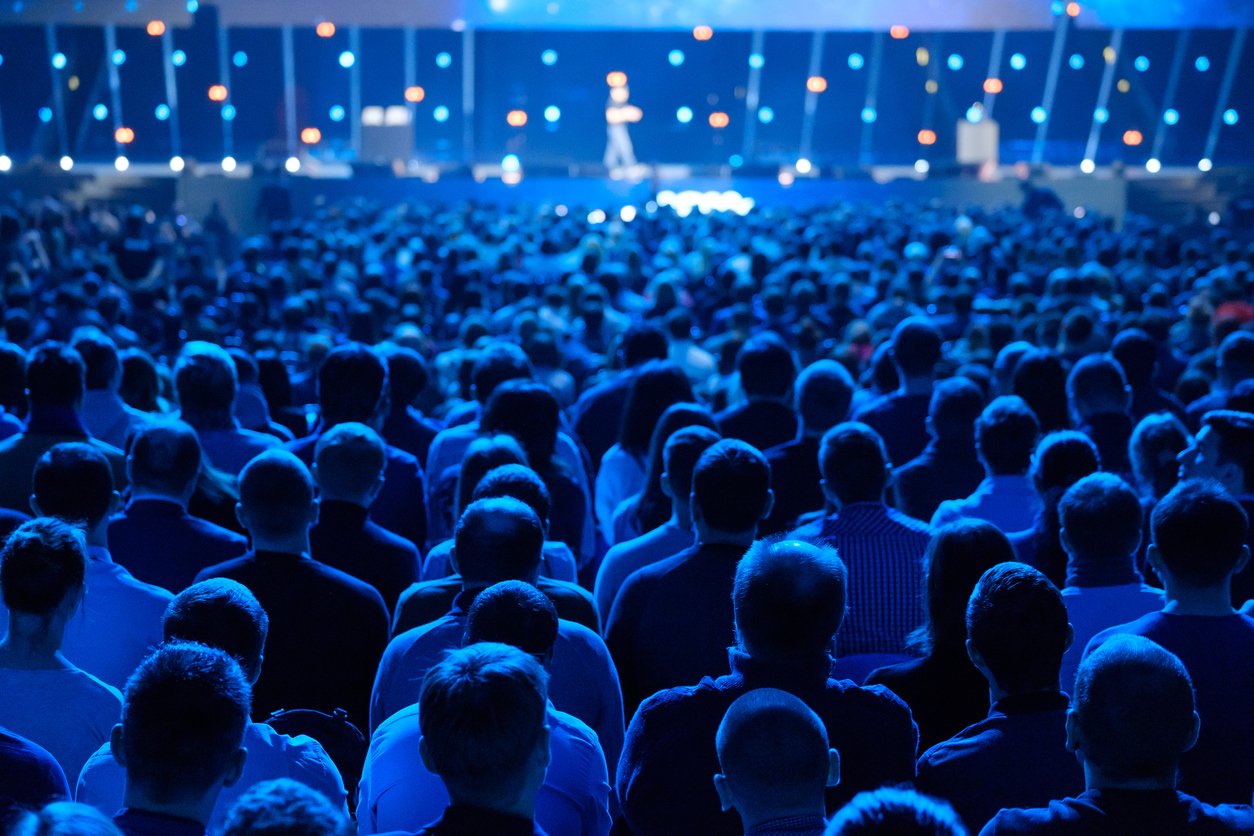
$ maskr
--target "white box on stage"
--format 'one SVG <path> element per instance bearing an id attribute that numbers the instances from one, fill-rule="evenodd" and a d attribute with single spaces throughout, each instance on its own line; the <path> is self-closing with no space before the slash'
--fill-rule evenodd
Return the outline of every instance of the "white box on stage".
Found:
<path id="1" fill-rule="evenodd" d="M 999 125 L 994 119 L 985 118 L 975 122 L 965 119 L 960 119 L 957 124 L 957 162 L 962 165 L 973 165 L 982 166 L 988 163 L 996 165 L 998 161 Z"/>

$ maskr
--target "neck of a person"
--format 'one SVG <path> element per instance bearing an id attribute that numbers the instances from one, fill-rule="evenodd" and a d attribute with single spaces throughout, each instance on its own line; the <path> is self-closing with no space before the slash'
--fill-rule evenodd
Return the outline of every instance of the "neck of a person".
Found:
<path id="1" fill-rule="evenodd" d="M 249 531 L 252 541 L 254 552 L 273 552 L 306 555 L 310 552 L 308 529 L 283 535 L 272 534 L 264 535 L 254 531 Z"/>
<path id="2" fill-rule="evenodd" d="M 1163 608 L 1162 613 L 1177 615 L 1210 616 L 1230 616 L 1235 612 L 1231 605 L 1231 576 L 1227 576 L 1220 584 L 1201 587 L 1183 584 L 1168 571 L 1160 570 L 1159 574 L 1164 583 L 1167 602 Z"/>
<path id="3" fill-rule="evenodd" d="M 109 521 L 107 513 L 101 520 L 85 529 L 86 543 L 89 547 L 94 547 L 106 550 L 108 549 L 108 539 L 107 534 Z"/>
<path id="4" fill-rule="evenodd" d="M 1041 684 L 1035 687 L 1029 687 L 1013 689 L 1006 689 L 1000 686 L 992 676 L 986 672 L 985 677 L 989 684 L 990 706 L 1001 700 L 1012 697 L 1018 697 L 1041 694 L 1052 694 L 1059 692 L 1057 677 L 1053 684 Z"/>
<path id="5" fill-rule="evenodd" d="M 683 501 L 676 499 L 672 499 L 672 514 L 668 524 L 683 530 L 691 530 L 693 527 L 689 500 L 686 496 Z"/>
<path id="6" fill-rule="evenodd" d="M 1090 790 L 1125 790 L 1142 791 L 1175 790 L 1176 784 L 1177 765 L 1173 764 L 1170 770 L 1153 777 L 1136 778 L 1116 777 L 1108 774 L 1086 757 L 1082 757 L 1086 788 Z"/>
<path id="7" fill-rule="evenodd" d="M 176 495 L 160 488 L 139 484 L 133 484 L 131 492 L 131 501 L 146 500 L 156 500 L 176 503 L 185 511 L 195 488 Z"/>
<path id="8" fill-rule="evenodd" d="M 724 531 L 710 527 L 702 520 L 694 519 L 694 526 L 696 533 L 696 539 L 699 545 L 723 545 L 740 546 L 747 548 L 753 544 L 756 536 L 756 526 L 746 531 L 734 532 Z"/>
<path id="9" fill-rule="evenodd" d="M 787 395 L 778 395 L 758 393 L 751 393 L 745 392 L 745 399 L 747 403 L 779 403 L 784 404 L 787 400 Z"/>
<path id="10" fill-rule="evenodd" d="M 534 821 L 535 811 L 535 798 L 538 790 L 538 786 L 525 788 L 511 795 L 487 795 L 482 793 L 458 791 L 451 787 L 447 787 L 451 801 L 454 805 L 475 807 Z"/>
<path id="11" fill-rule="evenodd" d="M 128 775 L 124 796 L 123 806 L 128 809 L 195 821 L 206 826 L 211 817 L 222 787 L 221 782 L 216 782 L 202 794 L 190 794 L 180 798 L 157 800 L 151 792 L 137 782 L 130 780 Z"/>
<path id="12" fill-rule="evenodd" d="M 744 804 L 738 801 L 737 806 L 746 834 L 754 828 L 772 821 L 786 818 L 815 817 L 822 819 L 826 817 L 826 810 L 823 796 L 821 795 L 805 804 L 797 804 L 782 806 L 768 806 L 760 807 L 753 805 Z"/>
<path id="13" fill-rule="evenodd" d="M 8 619 L 8 636 L 0 642 L 0 665 L 8 668 L 34 670 L 65 669 L 71 666 L 60 653 L 66 621 L 56 615 L 37 615 L 23 614 L 10 611 Z"/>
<path id="14" fill-rule="evenodd" d="M 844 499 L 831 493 L 826 493 L 827 504 L 831 507 L 833 512 L 838 512 L 851 505 L 868 503 L 883 504 L 884 500 L 882 494 L 876 497 Z"/>
<path id="15" fill-rule="evenodd" d="M 807 439 L 820 440 L 827 430 L 818 427 L 814 427 L 803 419 L 799 417 L 798 424 L 798 432 L 796 438 L 799 442 Z"/>
<path id="16" fill-rule="evenodd" d="M 933 388 L 933 375 L 908 376 L 898 370 L 900 382 L 896 394 L 907 396 L 914 395 L 930 395 Z"/>
<path id="17" fill-rule="evenodd" d="M 368 508 L 372 500 L 370 497 L 358 495 L 339 495 L 320 491 L 320 498 L 321 502 L 336 502 Z"/>

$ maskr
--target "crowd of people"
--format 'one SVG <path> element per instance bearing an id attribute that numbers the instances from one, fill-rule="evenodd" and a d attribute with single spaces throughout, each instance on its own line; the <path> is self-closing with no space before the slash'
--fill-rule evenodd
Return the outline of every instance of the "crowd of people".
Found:
<path id="1" fill-rule="evenodd" d="M 321 205 L 242 241 L 217 208 L 207 218 L 13 197 L 0 211 L 4 341 L 0 347 L 0 825 L 25 836 L 485 834 L 1254 834 L 1254 568 L 1249 567 L 1254 474 L 1254 247 L 1217 227 L 1178 228 L 1043 207 L 962 210 L 894 204 L 760 210 L 745 217 L 644 210 L 629 224 L 566 206 Z"/>

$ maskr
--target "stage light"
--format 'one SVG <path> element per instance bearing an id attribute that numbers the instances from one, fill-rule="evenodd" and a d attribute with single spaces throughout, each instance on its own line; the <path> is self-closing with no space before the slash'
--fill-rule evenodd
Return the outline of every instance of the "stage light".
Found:
<path id="1" fill-rule="evenodd" d="M 925 47 L 917 47 L 915 55 L 917 66 L 926 67 L 930 60 L 930 51 Z"/>
<path id="2" fill-rule="evenodd" d="M 316 127 L 305 127 L 300 133 L 300 138 L 303 143 L 309 145 L 317 144 L 322 139 L 321 131 Z"/>
<path id="3" fill-rule="evenodd" d="M 51 108 L 45 106 L 38 109 L 38 117 L 42 123 L 47 123 L 51 122 L 53 115 Z"/>
<path id="4" fill-rule="evenodd" d="M 587 218 L 588 224 L 598 225 L 605 222 L 607 215 L 602 209 L 596 209 L 589 212 Z"/>
<path id="5" fill-rule="evenodd" d="M 889 31 L 890 37 L 897 40 L 908 38 L 910 31 L 907 26 L 898 24 L 891 26 Z"/>
<path id="6" fill-rule="evenodd" d="M 1150 66 L 1149 58 L 1143 55 L 1137 57 L 1134 62 L 1135 69 L 1140 72 L 1144 72 L 1148 70 Z"/>
<path id="7" fill-rule="evenodd" d="M 548 66 L 552 66 L 556 64 L 558 59 L 558 53 L 552 49 L 546 49 L 541 54 L 541 60 L 544 65 Z"/>
<path id="8" fill-rule="evenodd" d="M 561 112 L 560 108 L 554 105 L 550 105 L 545 108 L 544 113 L 545 120 L 550 123 L 555 123 L 559 121 L 561 117 Z"/>
<path id="9" fill-rule="evenodd" d="M 949 56 L 947 60 L 947 66 L 952 71 L 957 71 L 961 70 L 964 64 L 964 59 L 960 54 L 954 53 Z"/>
<path id="10" fill-rule="evenodd" d="M 12 160 L 8 155 L 0 154 L 0 172 L 7 172 L 11 170 L 12 166 Z"/>
<path id="11" fill-rule="evenodd" d="M 1068 2 L 1065 7 L 1065 11 L 1067 15 L 1073 18 L 1079 16 L 1081 9 L 1079 2 Z"/>
<path id="12" fill-rule="evenodd" d="M 758 116 L 759 121 L 763 124 L 769 124 L 774 120 L 775 116 L 773 109 L 765 106 L 759 109 Z"/>
<path id="13" fill-rule="evenodd" d="M 859 53 L 850 53 L 848 60 L 848 65 L 851 70 L 860 70 L 864 65 L 865 61 L 863 56 Z"/>
<path id="14" fill-rule="evenodd" d="M 225 85 L 221 84 L 213 84 L 208 89 L 208 97 L 211 101 L 218 102 L 224 102 L 228 97 L 228 91 Z"/>
<path id="15" fill-rule="evenodd" d="M 172 171 L 176 173 L 184 171 L 185 166 L 185 162 L 184 158 L 178 155 L 170 157 L 169 166 Z"/>
<path id="16" fill-rule="evenodd" d="M 452 63 L 452 56 L 447 52 L 441 52 L 436 55 L 435 62 L 437 67 L 443 69 L 450 67 Z"/>
<path id="17" fill-rule="evenodd" d="M 973 105 L 966 111 L 966 120 L 972 123 L 978 123 L 982 121 L 984 117 L 984 110 L 978 103 Z"/>
<path id="18" fill-rule="evenodd" d="M 764 56 L 760 53 L 751 53 L 748 60 L 750 68 L 755 69 L 760 69 L 764 67 L 765 61 Z M 852 61 L 852 55 L 850 60 Z"/>
<path id="19" fill-rule="evenodd" d="M 1130 91 L 1130 80 L 1126 79 L 1119 79 L 1116 85 L 1118 92 L 1126 94 Z"/>
<path id="20" fill-rule="evenodd" d="M 827 81 L 823 76 L 815 75 L 808 78 L 806 84 L 807 90 L 812 93 L 820 94 L 826 91 L 828 86 Z"/>
<path id="21" fill-rule="evenodd" d="M 1100 107 L 1095 109 L 1093 120 L 1100 124 L 1105 124 L 1109 118 L 1109 112 L 1106 108 Z"/>
<path id="22" fill-rule="evenodd" d="M 198 11 L 199 7 L 199 0 L 187 0 L 185 7 L 189 14 L 194 14 Z"/>
<path id="23" fill-rule="evenodd" d="M 356 58 L 353 52 L 346 50 L 341 52 L 338 59 L 340 66 L 347 69 L 353 67 L 356 62 Z"/>
<path id="24" fill-rule="evenodd" d="M 129 167 L 129 161 L 127 157 L 123 156 L 119 156 L 115 158 L 114 165 L 115 169 L 119 172 L 125 172 Z"/>
<path id="25" fill-rule="evenodd" d="M 1209 158 L 1201 158 L 1197 165 L 1198 169 L 1203 172 L 1207 172 L 1211 171 L 1213 164 Z"/>
<path id="26" fill-rule="evenodd" d="M 1084 67 L 1085 63 L 1084 57 L 1078 53 L 1073 53 L 1069 59 L 1069 66 L 1074 70 L 1080 70 Z"/>
<path id="27" fill-rule="evenodd" d="M 726 112 L 717 111 L 710 114 L 708 121 L 711 127 L 717 129 L 722 129 L 727 127 L 729 123 L 729 117 Z"/>
<path id="28" fill-rule="evenodd" d="M 232 57 L 232 62 L 235 67 L 242 68 L 246 66 L 248 62 L 248 56 L 246 52 L 242 51 L 236 51 Z"/>
<path id="29" fill-rule="evenodd" d="M 1021 53 L 1013 53 L 1009 60 L 1009 65 L 1013 70 L 1020 71 L 1026 67 L 1027 61 L 1026 57 Z"/>
<path id="30" fill-rule="evenodd" d="M 334 23 L 329 21 L 321 21 L 315 26 L 315 31 L 318 36 L 324 38 L 331 38 L 336 32 L 336 27 Z"/>
<path id="31" fill-rule="evenodd" d="M 914 169 L 917 173 L 926 174 L 930 171 L 930 163 L 925 159 L 918 159 L 914 165 Z"/>
<path id="32" fill-rule="evenodd" d="M 1087 174 L 1092 174 L 1096 168 L 1094 160 L 1086 158 L 1087 159 L 1082 160 L 1079 167 L 1082 173 Z"/>
<path id="33" fill-rule="evenodd" d="M 1225 110 L 1223 116 L 1223 120 L 1226 125 L 1233 126 L 1239 121 L 1239 115 L 1236 109 L 1230 108 Z"/>
<path id="34" fill-rule="evenodd" d="M 433 109 L 432 115 L 435 121 L 442 123 L 447 122 L 450 117 L 450 112 L 448 106 L 440 105 Z"/>
<path id="35" fill-rule="evenodd" d="M 81 81 L 79 75 L 71 75 L 67 81 L 67 88 L 71 91 L 77 91 Z"/>
<path id="36" fill-rule="evenodd" d="M 123 126 L 116 129 L 114 133 L 115 141 L 120 144 L 129 144 L 134 141 L 135 135 L 133 128 Z"/>
<path id="37" fill-rule="evenodd" d="M 792 185 L 795 181 L 795 175 L 791 172 L 783 169 L 778 176 L 778 181 L 781 186 L 788 187 Z"/>
<path id="38" fill-rule="evenodd" d="M 146 30 L 147 34 L 154 37 L 158 37 L 164 34 L 166 30 L 166 26 L 164 22 L 160 20 L 155 19 L 149 21 L 146 26 Z"/>
<path id="39" fill-rule="evenodd" d="M 738 154 L 734 154 L 729 157 L 729 165 L 734 168 L 738 168 L 744 165 L 744 160 L 742 156 Z"/>
<path id="40" fill-rule="evenodd" d="M 692 109 L 686 106 L 680 106 L 676 112 L 676 118 L 680 123 L 687 124 L 693 119 L 693 113 Z"/>
<path id="41" fill-rule="evenodd" d="M 521 166 L 518 156 L 514 154 L 508 154 L 503 157 L 501 164 L 501 167 L 504 172 L 516 172 L 520 170 Z"/>
<path id="42" fill-rule="evenodd" d="M 65 68 L 67 64 L 67 58 L 64 53 L 58 52 L 51 57 L 51 63 L 54 69 L 60 70 Z"/>
<path id="43" fill-rule="evenodd" d="M 346 117 L 346 111 L 344 107 L 340 105 L 333 105 L 329 110 L 329 118 L 334 122 L 342 122 Z"/>
<path id="44" fill-rule="evenodd" d="M 612 71 L 606 75 L 606 82 L 608 86 L 614 88 L 627 86 L 627 75 L 621 71 Z"/>
<path id="45" fill-rule="evenodd" d="M 301 162 L 299 158 L 294 156 L 291 156 L 286 159 L 284 166 L 286 171 L 290 173 L 295 173 L 299 171 L 301 167 Z"/>
<path id="46" fill-rule="evenodd" d="M 934 130 L 928 129 L 919 130 L 917 137 L 919 144 L 924 145 L 934 145 L 937 140 L 937 136 Z"/>
<path id="47" fill-rule="evenodd" d="M 558 217 L 566 217 L 569 211 L 568 207 L 563 204 L 559 204 L 554 207 L 554 214 Z"/>
<path id="48" fill-rule="evenodd" d="M 1170 126 L 1178 124 L 1179 118 L 1179 112 L 1173 108 L 1165 111 L 1163 117 L 1164 123 Z"/>
<path id="49" fill-rule="evenodd" d="M 1208 57 L 1203 55 L 1198 57 L 1197 58 L 1194 63 L 1195 69 L 1200 72 L 1205 72 L 1209 70 L 1210 66 L 1210 61 Z"/>
<path id="50" fill-rule="evenodd" d="M 989 78 L 984 81 L 983 88 L 984 92 L 995 95 L 1000 94 L 1003 90 L 1003 82 L 998 78 Z"/>
<path id="51" fill-rule="evenodd" d="M 425 97 L 425 90 L 422 86 L 412 85 L 404 89 L 404 97 L 407 102 L 414 103 L 418 103 L 423 101 Z"/>
<path id="52" fill-rule="evenodd" d="M 676 67 L 680 66 L 684 63 L 685 57 L 684 53 L 681 50 L 675 49 L 668 52 L 668 61 L 670 65 Z"/>
<path id="53" fill-rule="evenodd" d="M 124 64 L 127 57 L 125 51 L 121 49 L 115 49 L 111 55 L 111 62 L 116 66 L 120 66 Z"/>
<path id="54" fill-rule="evenodd" d="M 1045 108 L 1040 106 L 1032 108 L 1031 115 L 1032 121 L 1037 124 L 1042 124 L 1046 119 L 1048 114 Z"/>
<path id="55" fill-rule="evenodd" d="M 230 173 L 235 171 L 237 166 L 237 160 L 232 156 L 227 156 L 222 159 L 221 166 L 224 172 Z"/>
<path id="56" fill-rule="evenodd" d="M 187 57 L 186 52 L 180 49 L 181 50 L 175 50 L 171 55 L 171 63 L 176 67 L 181 67 L 186 63 Z"/>
<path id="57" fill-rule="evenodd" d="M 795 166 L 796 171 L 800 174 L 805 175 L 809 174 L 813 168 L 811 161 L 805 158 L 801 158 L 796 161 Z"/>
<path id="58" fill-rule="evenodd" d="M 636 219 L 638 212 L 635 206 L 627 205 L 622 207 L 619 213 L 620 219 L 625 223 L 630 223 Z"/>
<path id="59" fill-rule="evenodd" d="M 227 104 L 222 107 L 220 114 L 222 119 L 229 122 L 234 120 L 237 114 L 236 107 L 230 104 Z"/>
<path id="60" fill-rule="evenodd" d="M 93 107 L 92 112 L 93 118 L 98 121 L 103 121 L 108 117 L 109 111 L 107 106 L 103 104 L 98 104 Z"/>
<path id="61" fill-rule="evenodd" d="M 1124 143 L 1129 146 L 1137 146 L 1141 144 L 1143 140 L 1143 136 L 1141 132 L 1134 129 L 1125 131 L 1122 138 Z"/>
<path id="62" fill-rule="evenodd" d="M 877 113 L 874 107 L 864 107 L 861 112 L 861 120 L 867 124 L 871 124 L 875 122 L 877 118 Z"/>
<path id="63" fill-rule="evenodd" d="M 513 127 L 522 127 L 526 125 L 528 120 L 528 116 L 524 110 L 516 109 L 508 112 L 506 118 L 507 124 Z"/>
<path id="64" fill-rule="evenodd" d="M 1217 226 L 1221 221 L 1221 217 L 1220 213 L 1216 211 L 1211 211 L 1208 216 L 1208 222 L 1213 226 Z"/>
<path id="65" fill-rule="evenodd" d="M 1103 50 L 1103 58 L 1106 64 L 1114 64 L 1117 58 L 1117 52 L 1113 46 L 1107 45 Z"/>
<path id="66" fill-rule="evenodd" d="M 707 25 L 699 25 L 693 29 L 693 37 L 699 41 L 709 41 L 713 35 L 713 29 Z"/>
<path id="67" fill-rule="evenodd" d="M 936 94 L 938 92 L 939 86 L 936 79 L 928 79 L 925 83 L 925 90 L 927 94 L 932 95 Z"/>
<path id="68" fill-rule="evenodd" d="M 64 171 L 69 171 L 73 168 L 74 160 L 69 155 L 65 155 L 60 158 L 59 163 L 60 168 Z"/>
<path id="69" fill-rule="evenodd" d="M 1151 158 L 1146 161 L 1145 165 L 1146 171 L 1152 174 L 1157 173 L 1161 170 L 1161 162 L 1156 158 Z"/>

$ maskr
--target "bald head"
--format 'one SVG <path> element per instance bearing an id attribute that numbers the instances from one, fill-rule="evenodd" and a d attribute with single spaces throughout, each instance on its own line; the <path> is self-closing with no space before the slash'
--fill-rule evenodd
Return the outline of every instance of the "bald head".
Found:
<path id="1" fill-rule="evenodd" d="M 174 419 L 162 419 L 146 422 L 136 431 L 128 459 L 129 476 L 135 494 L 151 493 L 187 501 L 194 490 L 199 472 L 202 454 L 197 435 L 193 429 L 183 421 Z"/>
<path id="2" fill-rule="evenodd" d="M 373 501 L 383 483 L 383 476 L 386 464 L 386 447 L 379 435 L 364 423 L 346 422 L 334 426 L 321 435 L 316 446 L 314 474 L 323 500 L 337 500 L 367 506 Z"/>

